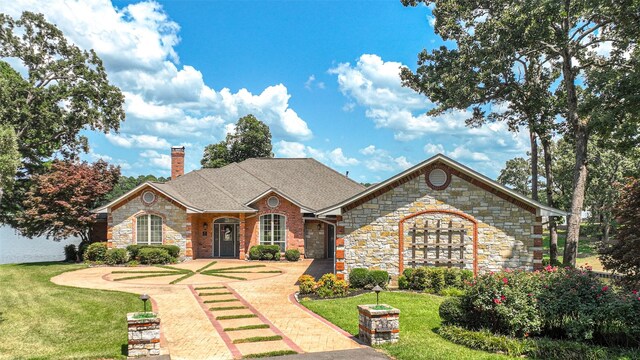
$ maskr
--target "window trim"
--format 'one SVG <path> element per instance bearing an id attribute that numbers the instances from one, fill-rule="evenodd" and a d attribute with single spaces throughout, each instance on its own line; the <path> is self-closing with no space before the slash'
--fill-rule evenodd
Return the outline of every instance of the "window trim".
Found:
<path id="1" fill-rule="evenodd" d="M 165 220 L 163 216 L 157 214 L 149 213 L 143 213 L 135 216 L 135 244 L 150 245 L 164 245 L 164 226 Z M 151 220 L 154 216 L 160 219 L 160 242 L 151 242 L 152 237 L 151 234 L 151 226 L 152 222 Z M 147 241 L 139 242 L 139 233 L 138 229 L 139 219 L 146 216 L 147 220 L 147 229 L 146 229 L 148 236 Z"/>
<path id="2" fill-rule="evenodd" d="M 278 245 L 283 244 L 284 250 L 281 249 L 282 252 L 286 251 L 287 247 L 287 216 L 283 214 L 277 213 L 267 213 L 259 216 L 259 237 L 258 241 L 259 245 Z M 275 232 L 273 231 L 274 223 L 274 216 L 280 216 L 284 221 L 283 228 L 283 236 L 281 241 L 274 243 L 274 236 Z M 264 231 L 263 220 L 264 216 L 271 216 L 270 224 L 271 232 L 271 238 L 269 242 L 263 242 Z"/>

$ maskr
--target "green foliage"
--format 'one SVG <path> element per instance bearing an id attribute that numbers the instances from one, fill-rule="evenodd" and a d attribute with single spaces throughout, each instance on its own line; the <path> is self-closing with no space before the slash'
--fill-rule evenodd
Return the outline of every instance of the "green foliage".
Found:
<path id="1" fill-rule="evenodd" d="M 629 283 L 640 284 L 640 178 L 635 179 L 630 179 L 624 186 L 620 186 L 620 194 L 621 199 L 616 205 L 614 211 L 619 224 L 619 228 L 616 238 L 616 243 L 607 246 L 600 252 L 602 253 L 601 260 L 605 267 L 625 275 Z"/>
<path id="2" fill-rule="evenodd" d="M 78 251 L 75 245 L 73 244 L 69 244 L 64 247 L 65 259 L 66 262 L 76 262 L 78 258 Z"/>
<path id="3" fill-rule="evenodd" d="M 255 245 L 250 248 L 249 252 L 249 256 L 251 260 L 276 260 L 276 261 L 280 260 L 280 249 L 279 245 Z"/>
<path id="4" fill-rule="evenodd" d="M 435 267 L 421 267 L 417 268 L 408 268 L 403 271 L 403 275 L 399 276 L 398 283 L 400 288 L 436 293 L 440 293 L 445 289 L 449 289 L 445 292 L 455 295 L 460 293 L 452 289 L 463 289 L 466 282 L 470 281 L 473 277 L 473 272 L 465 269 Z"/>
<path id="5" fill-rule="evenodd" d="M 269 157 L 273 157 L 271 139 L 271 134 L 268 126 L 250 114 L 239 119 L 233 133 L 229 133 L 224 141 L 216 144 L 211 144 L 205 147 L 204 154 L 201 163 L 204 168 L 218 168 L 234 162 L 240 162 L 250 158 Z"/>
<path id="6" fill-rule="evenodd" d="M 439 335 L 452 342 L 458 344 L 471 348 L 491 352 L 499 352 L 508 354 L 512 356 L 522 356 L 525 352 L 525 346 L 522 341 L 502 335 L 495 335 L 486 330 L 476 331 L 472 331 L 456 326 L 442 326 L 438 331 Z"/>
<path id="7" fill-rule="evenodd" d="M 307 275 L 301 275 L 298 279 L 299 290 L 300 294 L 314 294 L 315 279 L 313 276 Z"/>
<path id="8" fill-rule="evenodd" d="M 23 211 L 18 213 L 14 220 L 18 224 L 18 228 L 21 233 L 28 237 L 40 236 L 44 235 L 57 241 L 72 236 L 78 236 L 85 242 L 91 242 L 90 232 L 97 219 L 97 214 L 92 212 L 101 198 L 111 191 L 119 175 L 119 169 L 101 160 L 94 163 L 71 161 L 54 161 L 49 172 L 32 176 L 31 181 L 31 187 L 24 196 Z"/>
<path id="9" fill-rule="evenodd" d="M 105 258 L 107 250 L 107 244 L 104 242 L 97 242 L 89 245 L 83 255 L 85 261 L 105 261 Z"/>
<path id="10" fill-rule="evenodd" d="M 346 281 L 337 279 L 336 275 L 332 274 L 325 274 L 316 282 L 312 276 L 308 275 L 301 275 L 298 280 L 300 294 L 314 294 L 321 298 L 334 297 L 342 297 L 348 295 L 349 285 Z"/>
<path id="11" fill-rule="evenodd" d="M 174 258 L 170 256 L 167 250 L 162 248 L 156 247 L 145 247 L 138 250 L 138 255 L 139 261 L 143 264 L 165 264 L 173 262 Z"/>
<path id="12" fill-rule="evenodd" d="M 148 248 L 158 248 L 166 250 L 169 255 L 174 258 L 178 258 L 180 254 L 180 247 L 173 245 L 141 245 L 138 244 L 134 245 L 130 245 L 125 248 L 129 254 L 129 258 L 134 259 L 139 259 L 139 253 L 141 249 Z"/>
<path id="13" fill-rule="evenodd" d="M 387 271 L 381 270 L 371 270 L 367 275 L 367 287 L 375 287 L 376 285 L 386 289 L 390 279 Z"/>
<path id="14" fill-rule="evenodd" d="M 10 190 L 11 186 L 13 185 L 17 170 L 21 163 L 18 148 L 17 138 L 14 129 L 9 125 L 4 125 L 0 121 L 0 201 L 4 191 Z M 2 96 L 2 87 L 0 87 L 0 96 Z M 4 109 L 0 109 L 0 114 L 1 114 Z M 0 104 L 2 103 L 0 99 Z"/>
<path id="15" fill-rule="evenodd" d="M 439 291 L 438 294 L 444 296 L 455 297 L 459 297 L 464 295 L 464 290 L 452 286 L 448 286 Z"/>
<path id="16" fill-rule="evenodd" d="M 363 288 L 368 284 L 368 280 L 369 270 L 365 268 L 353 268 L 349 273 L 349 283 L 352 288 Z"/>
<path id="17" fill-rule="evenodd" d="M 462 307 L 462 300 L 458 297 L 447 297 L 441 304 L 439 308 L 439 314 L 442 319 L 443 324 L 463 324 L 465 321 L 465 312 Z"/>
<path id="18" fill-rule="evenodd" d="M 83 50 L 68 41 L 64 34 L 54 25 L 47 22 L 42 14 L 27 12 L 22 13 L 21 18 L 15 19 L 5 14 L 0 14 L 0 58 L 15 58 L 24 65 L 27 73 L 25 79 L 7 63 L 0 60 L 0 127 L 10 126 L 14 129 L 19 157 L 22 161 L 18 181 L 11 192 L 5 192 L 6 201 L 2 202 L 3 221 L 16 225 L 13 221 L 14 215 L 22 211 L 23 197 L 30 185 L 30 177 L 46 170 L 47 164 L 56 153 L 66 158 L 72 158 L 82 151 L 88 151 L 87 138 L 80 133 L 84 130 L 117 131 L 121 122 L 125 117 L 123 106 L 125 98 L 118 88 L 110 84 L 103 63 L 93 50 Z M 15 158 L 11 154 L 11 166 L 15 164 Z"/>
<path id="19" fill-rule="evenodd" d="M 298 261 L 300 258 L 300 251 L 296 249 L 290 249 L 285 251 L 285 256 L 286 260 L 293 262 Z"/>
<path id="20" fill-rule="evenodd" d="M 399 289 L 404 290 L 409 289 L 409 282 L 406 276 L 404 275 L 400 275 L 398 278 L 398 285 Z"/>
<path id="21" fill-rule="evenodd" d="M 128 255 L 127 250 L 120 248 L 113 248 L 107 250 L 105 256 L 105 263 L 109 265 L 114 265 L 127 263 L 128 259 Z"/>

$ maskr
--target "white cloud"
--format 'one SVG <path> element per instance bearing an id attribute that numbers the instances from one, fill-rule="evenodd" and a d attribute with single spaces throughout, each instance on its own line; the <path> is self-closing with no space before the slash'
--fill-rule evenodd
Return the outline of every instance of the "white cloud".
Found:
<path id="1" fill-rule="evenodd" d="M 2 12 L 17 18 L 25 10 L 43 13 L 47 20 L 57 25 L 70 41 L 85 49 L 94 49 L 103 61 L 110 80 L 122 90 L 126 98 L 125 109 L 127 120 L 122 124 L 121 135 L 111 135 L 106 138 L 114 145 L 128 148 L 137 147 L 155 149 L 172 144 L 188 141 L 199 147 L 221 139 L 229 124 L 234 123 L 241 117 L 250 113 L 269 125 L 275 138 L 296 141 L 310 139 L 313 135 L 306 122 L 289 106 L 290 94 L 284 84 L 274 84 L 255 94 L 243 88 L 234 93 L 222 85 L 218 91 L 206 85 L 201 71 L 187 64 L 181 64 L 176 48 L 180 41 L 179 32 L 181 27 L 166 14 L 161 4 L 154 1 L 142 1 L 117 8 L 109 0 L 52 0 L 48 1 L 32 0 L 19 0 L 3 3 Z M 324 85 L 316 81 L 315 86 L 319 88 Z M 146 135 L 150 138 L 139 138 Z"/>
<path id="2" fill-rule="evenodd" d="M 95 153 L 93 150 L 90 150 L 88 154 L 87 154 L 91 161 L 95 161 L 102 160 L 106 162 L 110 162 L 114 159 L 112 157 L 107 155 Z"/>
<path id="3" fill-rule="evenodd" d="M 359 165 L 360 161 L 358 159 L 345 155 L 342 148 L 337 148 L 327 151 L 316 148 L 297 142 L 279 141 L 274 146 L 274 150 L 277 156 L 287 158 L 298 158 L 311 157 L 323 163 L 343 167 Z"/>
<path id="4" fill-rule="evenodd" d="M 160 149 L 169 149 L 171 145 L 167 140 L 151 135 L 126 135 L 112 134 L 110 133 L 106 135 L 107 140 L 114 145 L 126 148 L 137 148 Z"/>
<path id="5" fill-rule="evenodd" d="M 319 89 L 325 89 L 325 83 L 321 81 L 316 81 L 316 76 L 313 74 L 308 77 L 308 78 L 304 85 L 307 90 L 311 90 L 315 87 Z"/>
<path id="6" fill-rule="evenodd" d="M 146 150 L 142 152 L 141 151 L 140 156 L 144 158 L 153 166 L 160 169 L 165 170 L 171 170 L 171 157 L 167 154 L 161 154 L 156 151 L 152 150 Z"/>
<path id="7" fill-rule="evenodd" d="M 428 143 L 423 148 L 425 153 L 429 155 L 434 155 L 440 153 L 444 153 L 445 151 L 443 145 L 439 144 L 434 144 Z"/>
<path id="8" fill-rule="evenodd" d="M 329 153 L 329 154 L 331 161 L 338 166 L 353 166 L 359 164 L 359 161 L 355 158 L 351 158 L 344 155 L 342 150 L 341 148 L 337 148 L 333 150 Z"/>
<path id="9" fill-rule="evenodd" d="M 481 161 L 490 161 L 489 157 L 485 154 L 480 152 L 475 152 L 468 149 L 463 145 L 457 147 L 452 151 L 448 153 L 449 156 L 457 160 Z"/>
<path id="10" fill-rule="evenodd" d="M 379 172 L 402 171 L 414 165 L 404 156 L 395 157 L 391 156 L 387 150 L 378 148 L 374 145 L 370 145 L 359 150 L 359 152 L 368 157 L 364 161 L 365 167 L 370 170 L 375 172 Z"/>

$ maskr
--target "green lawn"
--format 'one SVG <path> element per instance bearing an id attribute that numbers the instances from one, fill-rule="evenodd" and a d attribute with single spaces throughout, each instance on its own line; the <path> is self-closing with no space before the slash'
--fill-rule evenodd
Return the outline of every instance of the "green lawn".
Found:
<path id="1" fill-rule="evenodd" d="M 37 263 L 35 264 L 0 265 L 0 359 L 70 359 L 121 358 L 126 353 L 127 329 L 125 316 L 127 312 L 140 310 L 141 303 L 135 294 L 65 287 L 52 284 L 50 278 L 64 272 L 84 268 L 84 265 L 57 263 Z"/>
<path id="2" fill-rule="evenodd" d="M 510 357 L 473 350 L 452 343 L 442 338 L 435 332 L 440 325 L 440 318 L 438 314 L 439 305 L 444 298 L 435 295 L 400 292 L 386 292 L 380 294 L 381 303 L 385 303 L 400 309 L 400 341 L 395 344 L 381 346 L 387 353 L 399 360 L 444 359 L 460 360 L 467 359 L 511 359 Z M 350 333 L 357 336 L 358 328 L 358 318 L 357 305 L 375 303 L 375 294 L 365 294 L 360 296 L 328 300 L 301 300 L 302 304 L 311 310 Z"/>
<path id="3" fill-rule="evenodd" d="M 578 258 L 576 262 L 577 266 L 583 266 L 587 265 L 592 267 L 595 271 L 604 271 L 603 267 L 599 259 L 595 242 L 596 237 L 590 237 L 587 239 L 581 239 L 578 244 Z M 562 263 L 566 236 L 566 231 L 558 231 L 558 260 Z M 548 232 L 545 231 L 543 238 L 543 259 L 549 259 L 550 238 Z M 581 228 L 581 233 L 586 228 L 585 224 Z"/>

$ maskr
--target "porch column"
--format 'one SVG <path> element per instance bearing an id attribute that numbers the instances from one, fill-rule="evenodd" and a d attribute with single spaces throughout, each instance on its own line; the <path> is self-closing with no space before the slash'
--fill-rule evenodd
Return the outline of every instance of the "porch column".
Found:
<path id="1" fill-rule="evenodd" d="M 193 233 L 193 224 L 194 216 L 191 214 L 187 214 L 187 221 L 185 234 L 186 236 L 186 242 L 185 257 L 193 259 L 194 258 L 193 253 L 192 245 Z"/>
<path id="2" fill-rule="evenodd" d="M 246 255 L 245 251 L 246 247 L 245 228 L 246 223 L 245 220 L 245 214 L 240 212 L 239 217 L 240 221 L 239 232 L 239 244 L 240 242 L 239 258 L 240 260 L 244 260 Z"/>

